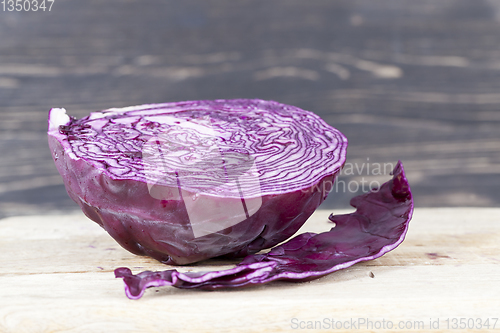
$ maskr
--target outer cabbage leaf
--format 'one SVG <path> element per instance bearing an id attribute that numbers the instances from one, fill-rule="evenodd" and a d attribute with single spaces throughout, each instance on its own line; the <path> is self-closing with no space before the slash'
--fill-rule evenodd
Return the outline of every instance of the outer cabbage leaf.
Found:
<path id="1" fill-rule="evenodd" d="M 354 213 L 328 217 L 336 225 L 330 231 L 318 234 L 312 233 L 304 233 L 274 248 L 269 253 L 250 255 L 232 269 L 210 272 L 193 272 L 181 273 L 175 270 L 156 272 L 147 271 L 134 275 L 130 269 L 122 267 L 115 270 L 115 276 L 124 280 L 126 295 L 132 299 L 139 299 L 148 287 L 172 286 L 185 289 L 196 288 L 210 290 L 258 285 L 277 280 L 290 280 L 301 281 L 314 279 L 361 262 L 377 258 L 394 249 L 404 240 L 413 211 L 413 203 L 411 191 L 400 160 L 392 172 L 393 178 L 378 189 L 351 199 L 351 205 L 357 209 Z"/>

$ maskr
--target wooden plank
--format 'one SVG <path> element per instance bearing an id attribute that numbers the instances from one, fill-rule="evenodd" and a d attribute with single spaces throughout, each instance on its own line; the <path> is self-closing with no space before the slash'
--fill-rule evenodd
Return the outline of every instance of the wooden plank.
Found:
<path id="1" fill-rule="evenodd" d="M 167 1 L 161 0 L 137 1 L 126 0 L 84 1 L 56 0 L 50 12 L 27 12 L 0 8 L 0 211 L 0 217 L 24 214 L 34 215 L 47 210 L 69 212 L 76 206 L 66 194 L 47 147 L 47 113 L 51 107 L 65 107 L 70 115 L 80 118 L 95 110 L 132 105 L 196 99 L 253 98 L 271 99 L 313 111 L 344 133 L 349 140 L 348 163 L 394 163 L 400 158 L 404 163 L 418 206 L 499 206 L 500 164 L 500 114 L 498 107 L 500 100 L 500 1 L 367 0 L 345 1 L 306 0 L 241 1 L 213 0 Z M 347 207 L 352 194 L 340 192 L 327 198 L 324 208 Z M 362 172 L 341 178 L 347 182 L 363 176 L 369 183 L 375 175 Z"/>
<path id="2" fill-rule="evenodd" d="M 455 208 L 451 209 L 416 209 L 406 241 L 398 248 L 379 259 L 357 265 L 311 282 L 299 283 L 278 282 L 254 288 L 211 292 L 170 288 L 150 288 L 141 300 L 133 301 L 125 297 L 121 279 L 115 279 L 112 272 L 116 267 L 127 266 L 135 271 L 169 269 L 154 260 L 133 255 L 120 248 L 101 228 L 81 215 L 16 217 L 0 220 L 0 332 L 47 332 L 60 331 L 83 332 L 275 332 L 296 331 L 314 324 L 317 331 L 327 331 L 339 321 L 343 325 L 358 325 L 350 330 L 366 331 L 371 321 L 375 331 L 408 331 L 429 332 L 432 321 L 432 332 L 452 331 L 453 318 L 475 319 L 474 325 L 489 318 L 491 325 L 500 315 L 500 208 Z M 331 226 L 325 221 L 330 212 L 319 210 L 310 218 L 301 231 L 327 231 Z M 235 262 L 211 260 L 196 265 L 176 268 L 181 271 L 226 269 Z M 376 329 L 378 325 L 387 325 L 393 324 L 393 330 Z M 400 323 L 404 329 L 396 329 Z M 366 325 L 359 326 L 365 319 Z"/>

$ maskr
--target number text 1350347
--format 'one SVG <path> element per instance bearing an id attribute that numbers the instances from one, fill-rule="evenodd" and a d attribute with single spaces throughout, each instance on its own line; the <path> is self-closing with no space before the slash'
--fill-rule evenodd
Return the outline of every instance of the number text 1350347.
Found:
<path id="1" fill-rule="evenodd" d="M 1 3 L 2 7 L 2 11 L 6 11 L 11 12 L 15 11 L 19 12 L 24 11 L 24 12 L 33 11 L 33 12 L 40 11 L 51 11 L 53 5 L 56 0 L 2 0 Z"/>

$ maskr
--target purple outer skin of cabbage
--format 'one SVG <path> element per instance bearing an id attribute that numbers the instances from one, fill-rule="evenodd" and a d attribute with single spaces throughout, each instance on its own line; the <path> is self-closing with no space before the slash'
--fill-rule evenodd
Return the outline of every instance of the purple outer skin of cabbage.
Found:
<path id="1" fill-rule="evenodd" d="M 314 279 L 361 262 L 377 258 L 397 247 L 405 238 L 413 210 L 412 194 L 400 160 L 392 172 L 393 178 L 378 189 L 352 199 L 350 204 L 357 209 L 354 213 L 328 217 L 336 225 L 330 231 L 318 234 L 312 233 L 304 233 L 272 249 L 269 253 L 249 255 L 233 269 L 210 272 L 193 272 L 181 273 L 175 270 L 156 272 L 147 271 L 134 275 L 129 268 L 122 267 L 115 270 L 115 277 L 124 279 L 126 296 L 132 299 L 139 299 L 148 287 L 172 286 L 184 289 L 199 289 L 212 290 L 222 288 L 230 288 L 264 284 L 276 280 L 289 280 L 302 281 Z"/>
<path id="2" fill-rule="evenodd" d="M 64 181 L 68 194 L 81 208 L 85 215 L 103 227 L 122 247 L 135 254 L 149 256 L 166 264 L 183 265 L 222 255 L 229 257 L 244 257 L 283 242 L 297 232 L 309 217 L 325 199 L 345 161 L 347 140 L 344 135 L 326 123 L 316 115 L 298 108 L 271 101 L 241 99 L 237 100 L 193 101 L 140 106 L 121 109 L 112 109 L 94 113 L 82 119 L 69 118 L 63 109 L 51 109 L 49 116 L 48 142 L 56 166 Z M 71 142 L 77 140 L 84 142 L 88 138 L 79 136 L 72 129 L 91 128 L 93 116 L 112 123 L 116 114 L 146 110 L 166 110 L 167 114 L 169 109 L 184 108 L 190 110 L 204 108 L 210 110 L 234 110 L 234 114 L 248 115 L 249 110 L 255 109 L 270 113 L 289 112 L 308 117 L 321 125 L 314 134 L 321 137 L 323 130 L 330 130 L 336 133 L 338 142 L 335 143 L 336 157 L 323 159 L 321 167 L 330 164 L 334 166 L 331 171 L 321 173 L 320 177 L 300 188 L 284 192 L 271 192 L 262 196 L 262 205 L 256 213 L 239 223 L 223 230 L 201 237 L 193 239 L 192 233 L 186 208 L 182 201 L 174 200 L 159 200 L 151 196 L 146 182 L 136 177 L 120 179 L 112 174 L 97 161 L 76 155 Z M 221 203 L 234 199 L 221 197 Z"/>

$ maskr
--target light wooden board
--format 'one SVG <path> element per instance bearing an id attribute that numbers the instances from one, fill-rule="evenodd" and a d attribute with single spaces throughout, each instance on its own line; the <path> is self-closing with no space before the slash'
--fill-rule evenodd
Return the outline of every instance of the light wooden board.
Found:
<path id="1" fill-rule="evenodd" d="M 254 288 L 211 292 L 170 288 L 150 288 L 142 299 L 134 301 L 125 298 L 122 279 L 114 279 L 113 271 L 116 267 L 129 266 L 136 272 L 146 269 L 155 270 L 170 268 L 151 259 L 135 256 L 122 249 L 98 226 L 80 214 L 57 216 L 12 217 L 0 220 L 0 332 L 255 332 L 312 331 L 307 325 L 316 325 L 317 331 L 331 331 L 331 320 L 341 320 L 344 328 L 349 328 L 352 319 L 357 326 L 352 331 L 366 331 L 370 320 L 375 331 L 419 331 L 423 332 L 462 331 L 453 329 L 453 318 L 474 319 L 474 328 L 482 320 L 500 318 L 500 209 L 488 208 L 416 209 L 406 240 L 400 247 L 378 259 L 357 265 L 311 282 L 299 283 L 278 282 Z M 301 231 L 326 231 L 331 227 L 326 221 L 329 211 L 317 211 Z M 213 260 L 192 266 L 177 268 L 182 271 L 230 268 L 233 263 Z M 392 330 L 375 328 L 389 325 L 394 325 Z M 413 328 L 398 330 L 399 323 Z M 486 332 L 485 328 L 470 331 Z M 434 330 L 428 329 L 432 320 Z M 500 330 L 500 321 L 495 326 Z M 425 327 L 415 327 L 423 323 Z M 449 330 L 446 321 L 449 317 Z"/>

